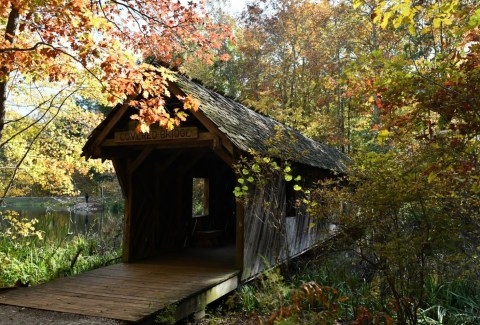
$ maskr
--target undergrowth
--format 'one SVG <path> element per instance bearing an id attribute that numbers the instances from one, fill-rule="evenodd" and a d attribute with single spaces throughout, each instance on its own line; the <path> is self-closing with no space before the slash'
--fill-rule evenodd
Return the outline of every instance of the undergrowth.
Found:
<path id="1" fill-rule="evenodd" d="M 369 274 L 364 267 L 352 263 L 348 256 L 338 255 L 334 258 L 318 260 L 305 258 L 295 263 L 291 263 L 287 271 L 277 268 L 266 271 L 256 280 L 241 286 L 221 304 L 216 306 L 215 310 L 209 310 L 207 319 L 201 324 L 228 324 L 223 321 L 227 318 L 231 324 L 236 324 L 235 318 L 244 320 L 238 324 L 264 324 L 268 325 L 279 324 L 283 325 L 294 324 L 343 324 L 347 325 L 376 324 L 398 324 L 395 306 L 382 291 L 382 284 L 374 274 Z M 438 276 L 432 275 L 426 289 L 428 293 L 427 302 L 418 312 L 418 324 L 433 325 L 459 325 L 480 324 L 480 287 L 477 281 L 470 279 L 461 279 L 443 283 Z"/>
<path id="2" fill-rule="evenodd" d="M 61 238 L 52 239 L 43 231 L 36 229 L 38 223 L 36 219 L 31 220 L 23 219 L 14 211 L 7 211 L 0 215 L 2 221 L 0 225 L 0 287 L 7 287 L 17 285 L 39 284 L 56 278 L 79 273 L 115 262 L 120 255 L 120 248 L 116 243 L 117 238 L 114 234 L 114 229 L 109 229 L 110 233 L 82 235 L 74 235 L 68 234 Z"/>

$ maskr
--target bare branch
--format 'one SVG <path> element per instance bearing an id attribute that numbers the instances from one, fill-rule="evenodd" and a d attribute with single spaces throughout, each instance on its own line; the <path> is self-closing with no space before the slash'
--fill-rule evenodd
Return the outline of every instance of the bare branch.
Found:
<path id="1" fill-rule="evenodd" d="M 21 165 L 33 147 L 34 144 L 43 132 L 58 115 L 65 102 L 79 90 L 79 88 L 74 89 L 68 96 L 66 96 L 57 108 L 56 112 L 43 126 L 35 136 L 30 143 L 27 149 L 15 167 L 12 175 L 0 199 L 0 205 L 4 204 L 4 200 L 12 186 L 16 178 L 19 169 Z M 50 108 L 53 106 L 53 97 L 52 100 L 52 105 Z"/>
<path id="2" fill-rule="evenodd" d="M 53 101 L 67 88 L 65 87 L 58 92 L 51 98 L 49 100 L 45 101 L 38 105 L 35 109 L 37 109 L 44 105 L 45 103 L 49 101 L 50 105 L 46 111 L 37 119 L 31 123 L 29 125 L 18 131 L 9 138 L 2 143 L 0 145 L 0 149 L 3 147 L 20 134 L 24 132 L 32 127 L 42 120 L 50 110 L 51 109 L 53 105 Z"/>

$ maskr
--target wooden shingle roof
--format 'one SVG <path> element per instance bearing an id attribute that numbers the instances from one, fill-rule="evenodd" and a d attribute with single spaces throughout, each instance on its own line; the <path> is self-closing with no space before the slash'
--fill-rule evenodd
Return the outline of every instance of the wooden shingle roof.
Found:
<path id="1" fill-rule="evenodd" d="M 240 150 L 246 152 L 252 150 L 266 156 L 272 156 L 327 170 L 343 173 L 346 169 L 345 163 L 347 159 L 345 155 L 335 148 L 317 142 L 303 135 L 299 132 L 257 112 L 194 81 L 181 74 L 176 74 L 176 79 L 170 87 L 179 90 L 185 95 L 189 95 L 200 101 L 199 111 L 214 124 L 218 130 L 222 133 Z M 98 149 L 109 130 L 105 130 L 120 119 L 127 111 L 126 105 L 117 105 L 97 128 L 93 131 L 83 149 L 83 155 L 87 157 L 99 158 Z"/>
<path id="2" fill-rule="evenodd" d="M 288 127 L 245 106 L 206 87 L 179 74 L 176 81 L 177 86 L 186 94 L 190 94 L 201 102 L 200 109 L 237 148 L 246 151 L 253 150 L 263 155 L 273 156 L 289 159 L 307 165 L 333 171 L 344 172 L 346 168 L 345 164 L 346 156 L 335 148 L 317 142 L 303 135 L 295 129 Z M 273 140 L 278 133 L 282 132 L 278 141 Z"/>

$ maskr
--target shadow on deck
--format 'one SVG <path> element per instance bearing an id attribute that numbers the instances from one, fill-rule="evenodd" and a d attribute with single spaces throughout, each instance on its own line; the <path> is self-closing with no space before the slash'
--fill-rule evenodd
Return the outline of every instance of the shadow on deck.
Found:
<path id="1" fill-rule="evenodd" d="M 0 293 L 0 303 L 3 304 L 108 318 L 124 321 L 128 323 L 150 323 L 156 312 L 174 303 L 178 303 L 175 316 L 177 320 L 204 309 L 206 305 L 235 289 L 238 284 L 239 271 L 234 269 L 234 247 L 209 249 L 190 249 L 174 256 L 161 257 L 133 263 L 122 263 L 93 270 L 74 276 L 59 279 L 33 287 L 23 288 Z"/>

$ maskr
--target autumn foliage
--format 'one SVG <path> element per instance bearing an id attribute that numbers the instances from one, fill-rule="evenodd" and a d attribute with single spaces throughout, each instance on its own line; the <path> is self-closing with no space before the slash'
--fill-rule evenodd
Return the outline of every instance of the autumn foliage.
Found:
<path id="1" fill-rule="evenodd" d="M 131 105 L 143 110 L 136 119 L 145 124 L 144 130 L 152 120 L 167 127 L 171 125 L 170 119 L 176 114 L 165 109 L 162 99 L 150 99 L 163 95 L 168 78 L 148 64 L 139 64 L 145 57 L 155 57 L 175 66 L 192 56 L 199 57 L 205 62 L 212 62 L 213 50 L 219 48 L 229 33 L 228 27 L 216 25 L 209 21 L 202 1 L 185 3 L 170 0 L 138 1 L 70 0 L 66 1 L 52 0 L 41 1 L 1 0 L 0 5 L 0 62 L 0 136 L 4 126 L 4 117 L 8 92 L 20 83 L 34 83 L 47 80 L 52 83 L 60 82 L 79 86 L 86 77 L 95 80 L 97 89 L 103 91 L 109 104 L 114 104 L 143 94 L 145 98 Z M 153 112 L 147 114 L 146 107 Z"/>
<path id="2" fill-rule="evenodd" d="M 248 4 L 235 31 L 239 36 L 238 47 L 230 49 L 231 61 L 217 63 L 212 70 L 197 75 L 213 86 L 241 99 L 248 104 L 318 140 L 337 146 L 352 158 L 348 175 L 339 181 L 320 182 L 308 195 L 311 202 L 310 212 L 325 229 L 326 241 L 319 246 L 336 260 L 342 259 L 363 284 L 368 284 L 381 310 L 390 310 L 397 324 L 417 324 L 437 321 L 449 324 L 478 323 L 478 309 L 460 306 L 459 316 L 433 316 L 433 308 L 440 308 L 432 302 L 428 284 L 440 287 L 463 281 L 470 284 L 474 291 L 478 288 L 480 236 L 478 229 L 480 205 L 479 141 L 480 123 L 480 6 L 477 0 L 394 0 L 314 1 L 270 0 Z M 292 314 L 299 305 L 295 299 L 272 316 L 275 321 Z"/>

